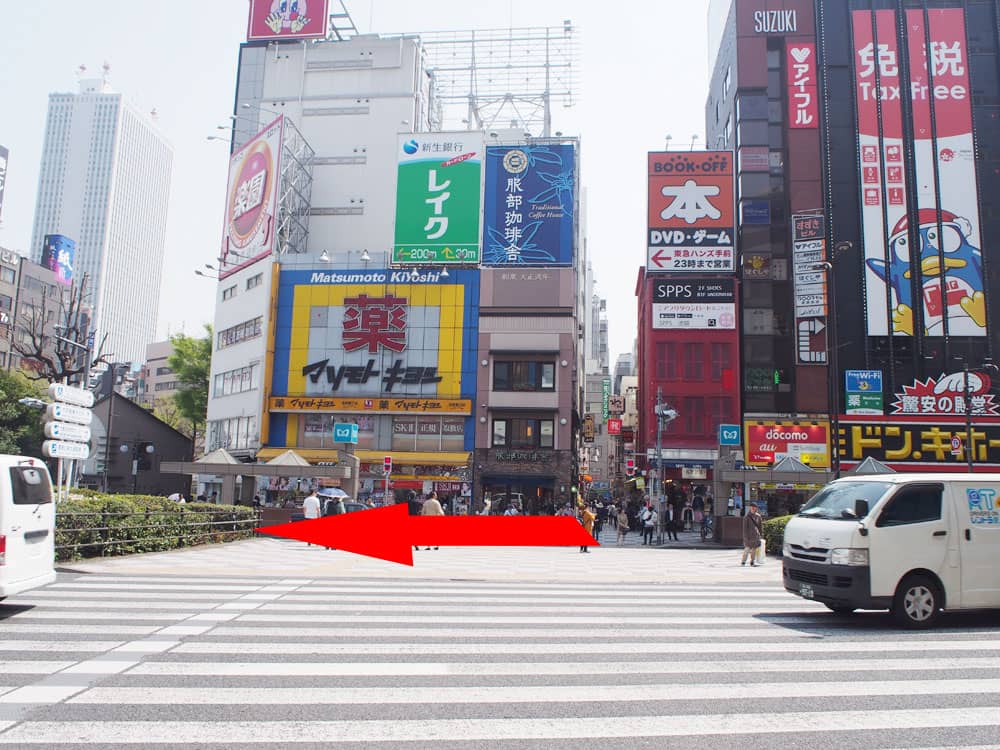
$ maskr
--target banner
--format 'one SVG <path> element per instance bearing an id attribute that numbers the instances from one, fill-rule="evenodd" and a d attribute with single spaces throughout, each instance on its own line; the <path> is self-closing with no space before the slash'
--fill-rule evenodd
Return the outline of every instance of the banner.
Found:
<path id="1" fill-rule="evenodd" d="M 788 76 L 788 127 L 795 129 L 818 129 L 818 98 L 815 44 L 810 42 L 789 43 L 787 45 L 787 56 L 786 65 Z"/>
<path id="2" fill-rule="evenodd" d="M 821 468 L 830 466 L 829 431 L 829 423 L 825 421 L 810 422 L 806 421 L 748 421 L 744 423 L 746 459 L 747 465 L 766 466 L 787 457 L 793 457 L 814 468 Z"/>
<path id="3" fill-rule="evenodd" d="M 653 283 L 652 329 L 725 330 L 734 330 L 736 326 L 735 284 L 733 278 L 691 281 L 673 279 L 662 281 L 658 280 Z"/>
<path id="4" fill-rule="evenodd" d="M 266 39 L 273 40 L 319 38 L 325 37 L 328 20 L 328 0 L 251 0 L 247 36 L 247 41 Z"/>
<path id="5" fill-rule="evenodd" d="M 483 264 L 500 266 L 511 265 L 572 265 L 574 245 L 575 151 L 572 145 L 553 144 L 542 146 L 492 147 L 486 149 L 484 209 Z"/>
<path id="6" fill-rule="evenodd" d="M 648 246 L 647 271 L 710 272 L 734 272 L 734 213 L 733 154 L 727 151 L 648 153 Z"/>
<path id="7" fill-rule="evenodd" d="M 277 225 L 278 195 L 280 168 L 279 161 L 283 132 L 283 117 L 279 116 L 231 156 L 228 182 L 225 225 L 220 264 L 220 279 L 271 254 Z"/>
<path id="8" fill-rule="evenodd" d="M 397 189 L 394 244 L 391 262 L 401 264 L 480 264 L 480 225 L 482 181 L 482 133 L 465 131 L 457 133 L 425 133 L 401 135 L 398 147 Z"/>
<path id="9" fill-rule="evenodd" d="M 41 264 L 55 273 L 58 281 L 63 284 L 69 286 L 73 283 L 76 242 L 71 238 L 58 234 L 44 235 Z"/>
<path id="10" fill-rule="evenodd" d="M 978 204 L 974 157 L 964 13 L 962 8 L 906 11 L 906 50 L 898 49 L 895 11 L 889 10 L 852 12 L 863 232 L 866 264 L 865 284 L 868 335 L 913 335 L 919 325 L 925 335 L 987 335 Z M 914 156 L 917 212 L 907 214 L 905 152 L 910 145 Z M 905 95 L 912 104 L 914 141 L 903 142 L 901 98 Z M 901 76 L 901 55 L 906 53 L 910 71 L 909 81 Z"/>
<path id="11" fill-rule="evenodd" d="M 877 416 L 843 416 L 840 420 L 841 465 L 844 470 L 870 456 L 900 471 L 968 471 L 965 449 L 970 443 L 967 425 L 963 417 Z M 976 468 L 997 471 L 1000 466 L 1000 417 L 977 417 L 971 432 L 971 448 Z M 952 452 L 952 440 L 955 436 L 959 438 L 963 447 L 956 456 Z"/>

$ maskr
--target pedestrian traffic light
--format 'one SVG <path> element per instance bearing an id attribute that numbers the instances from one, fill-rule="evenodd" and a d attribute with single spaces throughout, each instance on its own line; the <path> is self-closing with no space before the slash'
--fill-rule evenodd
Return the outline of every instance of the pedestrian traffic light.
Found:
<path id="1" fill-rule="evenodd" d="M 626 475 L 630 477 L 635 476 L 635 460 L 631 458 L 626 459 Z"/>
<path id="2" fill-rule="evenodd" d="M 386 475 L 391 474 L 392 470 L 392 456 L 384 456 L 384 472 Z"/>
<path id="3" fill-rule="evenodd" d="M 152 455 L 155 451 L 154 443 L 149 442 L 138 442 L 136 448 L 137 470 L 148 471 L 152 469 Z"/>

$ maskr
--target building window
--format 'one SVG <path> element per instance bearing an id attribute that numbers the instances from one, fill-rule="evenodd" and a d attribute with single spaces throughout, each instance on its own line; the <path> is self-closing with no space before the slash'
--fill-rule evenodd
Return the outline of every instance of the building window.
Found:
<path id="1" fill-rule="evenodd" d="M 207 431 L 207 451 L 223 448 L 230 450 L 252 449 L 257 447 L 257 421 L 255 416 L 251 416 L 209 421 Z"/>
<path id="2" fill-rule="evenodd" d="M 657 380 L 677 380 L 679 369 L 677 366 L 676 345 L 672 342 L 656 342 L 656 349 L 655 368 Z"/>
<path id="3" fill-rule="evenodd" d="M 12 307 L 12 298 L 9 296 L 0 294 L 0 309 L 9 311 Z"/>
<path id="4" fill-rule="evenodd" d="M 250 290 L 259 286 L 263 284 L 263 274 L 259 273 L 247 279 L 246 284 L 246 289 Z"/>
<path id="5" fill-rule="evenodd" d="M 718 381 L 722 379 L 723 370 L 731 369 L 731 345 L 723 343 L 713 343 L 711 346 L 711 380 Z"/>
<path id="6" fill-rule="evenodd" d="M 15 273 L 14 269 L 9 268 L 0 266 L 0 281 L 10 283 L 14 283 L 15 279 Z"/>
<path id="7" fill-rule="evenodd" d="M 493 419 L 493 447 L 507 447 L 515 449 L 550 448 L 554 447 L 554 419 L 511 418 L 513 419 Z"/>
<path id="8" fill-rule="evenodd" d="M 704 412 L 705 404 L 703 398 L 699 397 L 697 398 L 687 398 L 683 399 L 683 416 L 686 432 L 690 434 L 699 435 L 704 434 Z"/>
<path id="9" fill-rule="evenodd" d="M 172 369 L 168 367 L 158 367 L 155 372 L 156 376 L 160 376 L 172 374 Z"/>
<path id="10" fill-rule="evenodd" d="M 730 89 L 731 85 L 731 66 L 727 67 L 723 82 L 723 98 L 727 95 Z"/>
<path id="11" fill-rule="evenodd" d="M 493 371 L 493 391 L 553 391 L 555 387 L 554 382 L 555 362 L 517 361 L 495 361 Z"/>
<path id="12" fill-rule="evenodd" d="M 254 363 L 248 366 L 216 374 L 213 380 L 213 397 L 220 397 L 255 390 L 259 384 L 259 363 Z"/>
<path id="13" fill-rule="evenodd" d="M 235 297 L 237 288 L 235 285 L 233 285 L 223 290 L 222 295 L 223 302 Z"/>
<path id="14" fill-rule="evenodd" d="M 258 337 L 262 334 L 262 327 L 263 317 L 259 316 L 253 319 L 223 330 L 218 333 L 217 348 L 222 349 L 234 345 L 243 341 Z"/>
<path id="15" fill-rule="evenodd" d="M 690 380 L 700 380 L 703 376 L 703 347 L 701 343 L 688 343 L 684 345 L 684 365 L 685 379 Z"/>

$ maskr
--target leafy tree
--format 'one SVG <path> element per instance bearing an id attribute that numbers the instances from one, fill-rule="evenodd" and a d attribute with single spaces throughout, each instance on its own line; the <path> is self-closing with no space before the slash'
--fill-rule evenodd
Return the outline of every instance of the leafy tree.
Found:
<path id="1" fill-rule="evenodd" d="M 32 382 L 22 373 L 0 370 L 0 453 L 6 454 L 25 455 L 42 458 L 41 448 L 44 438 L 41 412 L 35 408 L 19 403 L 20 398 L 28 398 L 41 399 L 45 392 L 36 384 Z"/>
<path id="2" fill-rule="evenodd" d="M 181 334 L 170 336 L 174 351 L 168 359 L 168 364 L 180 385 L 173 397 L 173 403 L 182 418 L 190 423 L 190 434 L 193 441 L 197 442 L 198 433 L 204 426 L 206 418 L 211 362 L 213 331 L 211 325 L 205 324 L 206 335 L 202 338 L 196 338 Z"/>
<path id="3" fill-rule="evenodd" d="M 86 353 L 81 347 L 85 343 L 89 327 L 93 324 L 88 291 L 89 278 L 85 273 L 78 285 L 75 281 L 66 293 L 51 294 L 43 289 L 39 303 L 28 309 L 26 313 L 18 316 L 13 347 L 21 356 L 27 376 L 33 380 L 59 382 L 80 380 L 87 368 Z M 90 355 L 91 365 L 108 362 L 104 349 L 107 338 L 105 334 Z"/>

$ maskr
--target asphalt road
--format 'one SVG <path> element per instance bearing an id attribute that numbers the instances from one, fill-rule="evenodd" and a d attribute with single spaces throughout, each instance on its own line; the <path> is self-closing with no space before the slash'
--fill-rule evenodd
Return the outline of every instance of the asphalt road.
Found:
<path id="1" fill-rule="evenodd" d="M 940 629 L 926 633 L 899 632 L 882 612 L 841 617 L 782 591 L 777 560 L 755 569 L 739 567 L 737 551 L 606 546 L 581 555 L 576 549 L 446 549 L 417 552 L 413 569 L 274 538 L 222 546 L 74 564 L 54 584 L 0 603 L 0 745 L 51 748 L 367 748 L 518 748 L 809 748 L 1000 747 L 1000 612 L 947 616 Z"/>

